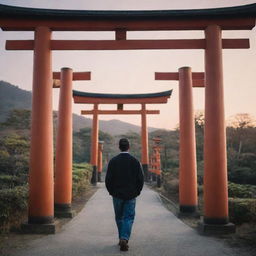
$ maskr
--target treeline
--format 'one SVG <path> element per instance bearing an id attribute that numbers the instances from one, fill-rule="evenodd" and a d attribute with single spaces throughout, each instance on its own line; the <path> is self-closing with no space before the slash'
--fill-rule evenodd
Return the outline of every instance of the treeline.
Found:
<path id="1" fill-rule="evenodd" d="M 228 175 L 229 181 L 240 184 L 251 184 L 256 185 L 256 129 L 255 120 L 248 114 L 238 114 L 229 119 L 226 131 L 227 137 L 227 147 Z M 159 130 L 151 133 L 149 137 L 157 136 L 162 138 L 162 147 L 161 158 L 163 171 L 170 171 L 177 174 L 179 165 L 179 127 L 175 131 L 163 131 Z M 197 113 L 195 118 L 196 138 L 197 166 L 199 183 L 202 184 L 203 180 L 204 154 L 203 155 L 204 137 L 204 117 L 202 113 Z"/>
<path id="2" fill-rule="evenodd" d="M 249 114 L 237 114 L 229 120 L 226 131 L 227 135 L 227 149 L 228 171 L 229 181 L 240 184 L 256 184 L 256 128 L 254 119 Z M 1 137 L 0 152 L 0 171 L 1 175 L 6 174 L 22 176 L 28 169 L 29 146 L 30 138 L 30 110 L 12 110 L 4 123 L 0 123 L 0 133 Z M 163 130 L 159 130 L 149 133 L 149 150 L 151 154 L 153 136 L 162 138 L 161 145 L 161 156 L 162 170 L 168 172 L 177 173 L 179 165 L 179 128 L 171 131 Z M 130 140 L 131 146 L 131 153 L 140 159 L 141 153 L 141 135 L 133 132 L 116 136 L 112 136 L 107 133 L 100 131 L 99 136 L 99 140 L 104 141 L 103 160 L 105 162 L 119 152 L 118 147 L 118 140 L 122 137 L 126 137 Z M 91 132 L 91 128 L 83 128 L 78 131 L 73 133 L 73 160 L 75 163 L 90 162 Z M 204 117 L 202 113 L 197 113 L 195 118 L 198 179 L 202 185 L 204 160 L 203 152 L 204 130 Z M 57 115 L 58 114 L 54 113 L 54 137 L 56 137 Z"/>

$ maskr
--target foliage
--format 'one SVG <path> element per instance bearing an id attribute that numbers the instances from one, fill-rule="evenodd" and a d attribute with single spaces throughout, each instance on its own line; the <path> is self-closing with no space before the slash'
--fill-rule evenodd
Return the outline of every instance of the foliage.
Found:
<path id="1" fill-rule="evenodd" d="M 0 139 L 0 174 L 5 174 L 12 175 L 21 176 L 25 173 L 28 173 L 29 151 L 29 143 L 28 139 L 22 136 L 18 135 L 14 133 L 4 137 Z"/>
<path id="2" fill-rule="evenodd" d="M 92 172 L 92 166 L 86 163 L 81 163 L 79 164 L 74 164 L 73 167 L 73 173 L 72 177 L 73 181 L 72 186 L 72 192 L 73 198 L 74 198 L 78 196 L 87 189 L 90 185 L 91 176 Z"/>
<path id="3" fill-rule="evenodd" d="M 256 186 L 250 185 L 245 185 L 237 184 L 229 182 L 228 187 L 228 191 L 229 197 L 240 198 L 254 198 L 256 195 Z"/>
<path id="4" fill-rule="evenodd" d="M 12 187 L 18 186 L 24 183 L 23 177 L 19 177 L 11 175 L 0 175 L 0 185 L 1 189 L 8 188 L 14 188 Z"/>
<path id="5" fill-rule="evenodd" d="M 30 128 L 31 118 L 31 111 L 27 109 L 12 109 L 9 113 L 6 120 L 3 124 L 6 126 L 15 128 L 16 129 L 28 129 Z"/>
<path id="6" fill-rule="evenodd" d="M 16 186 L 15 188 L 7 189 L 1 189 L 0 192 L 0 230 L 3 231 L 8 231 L 10 227 L 10 223 L 17 220 L 18 219 L 19 221 L 27 208 L 28 192 L 28 187 L 27 185 L 25 186 Z"/>
<path id="7" fill-rule="evenodd" d="M 164 190 L 169 194 L 178 194 L 179 192 L 179 181 L 176 175 L 177 174 L 168 173 L 164 172 L 162 176 L 163 186 Z"/>
<path id="8" fill-rule="evenodd" d="M 240 224 L 246 222 L 256 222 L 256 199 L 247 199 L 233 198 L 229 198 L 229 215 L 231 222 L 238 224 Z"/>
<path id="9" fill-rule="evenodd" d="M 195 115 L 194 122 L 195 120 L 195 124 L 196 140 L 196 148 L 197 160 L 198 162 L 202 162 L 204 158 L 203 154 L 204 136 L 204 115 L 202 111 L 197 111 Z"/>
<path id="10" fill-rule="evenodd" d="M 90 158 L 91 140 L 91 128 L 84 128 L 79 130 L 79 132 L 74 132 L 73 135 L 73 156 L 74 162 L 78 163 L 85 162 L 90 162 Z M 104 155 L 104 151 L 105 152 L 112 155 L 114 154 L 112 152 L 115 150 L 113 149 L 114 145 L 114 138 L 110 135 L 101 131 L 99 131 L 99 141 L 104 141 L 103 150 L 103 158 L 105 159 L 107 156 Z"/>
<path id="11" fill-rule="evenodd" d="M 20 180 L 22 177 L 13 176 L 9 175 L 0 175 L 0 180 L 2 187 L 0 190 L 0 231 L 5 232 L 9 230 L 13 226 L 18 226 L 21 222 L 23 217 L 26 213 L 27 209 L 28 193 L 28 184 L 21 186 L 17 184 L 24 182 Z M 78 196 L 87 189 L 90 185 L 90 181 L 91 177 L 92 169 L 90 165 L 85 163 L 78 164 L 73 164 L 73 198 Z"/>

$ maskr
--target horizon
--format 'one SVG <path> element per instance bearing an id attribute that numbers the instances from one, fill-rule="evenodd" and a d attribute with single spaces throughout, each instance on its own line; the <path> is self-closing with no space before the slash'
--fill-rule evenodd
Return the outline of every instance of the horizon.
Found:
<path id="1" fill-rule="evenodd" d="M 53 71 L 59 71 L 61 67 L 68 66 L 75 71 L 91 71 L 92 80 L 84 82 L 74 82 L 73 89 L 83 91 L 103 93 L 123 93 L 125 88 L 127 93 L 147 93 L 163 91 L 173 89 L 173 94 L 167 104 L 148 106 L 148 109 L 160 109 L 160 115 L 148 117 L 148 126 L 160 129 L 174 130 L 179 121 L 178 105 L 178 87 L 176 82 L 168 81 L 154 81 L 154 72 L 176 72 L 180 66 L 191 66 L 193 71 L 199 72 L 204 70 L 203 51 L 197 50 L 143 50 L 139 51 L 53 51 Z M 223 38 L 250 38 L 250 49 L 238 50 L 223 50 L 225 109 L 226 120 L 235 114 L 246 113 L 256 117 L 255 98 L 256 93 L 255 80 L 256 52 L 256 28 L 250 31 L 223 31 Z M 80 9 L 86 8 L 93 10 L 114 10 L 118 9 L 122 10 L 131 9 L 188 9 L 211 8 L 244 5 L 256 2 L 252 0 L 235 0 L 231 2 L 227 0 L 219 1 L 215 0 L 207 1 L 196 0 L 176 1 L 163 0 L 157 1 L 136 1 L 132 0 L 123 2 L 111 0 L 104 0 L 86 1 L 78 0 L 70 2 L 63 0 L 61 4 L 51 0 L 41 1 L 25 0 L 21 1 L 13 0 L 0 0 L 0 4 L 39 8 L 47 8 Z M 16 85 L 25 90 L 31 91 L 32 85 L 32 51 L 8 51 L 4 50 L 5 39 L 33 39 L 33 32 L 1 32 L 0 47 L 0 54 L 2 61 L 0 65 L 0 79 Z M 152 32 L 128 32 L 129 39 L 152 38 L 162 39 L 167 38 L 202 38 L 203 31 L 170 31 Z M 54 32 L 53 39 L 112 39 L 113 34 L 109 32 Z M 196 87 L 193 91 L 195 112 L 204 110 L 204 90 Z M 115 119 L 123 121 L 140 126 L 140 116 L 116 116 Z M 53 110 L 57 110 L 58 104 L 59 90 L 53 90 Z M 73 104 L 73 113 L 80 115 L 80 111 L 91 109 L 89 105 L 84 107 Z M 101 116 L 99 120 L 112 120 L 111 116 Z M 131 107 L 136 110 L 140 106 L 128 106 L 124 109 Z M 110 109 L 115 106 L 101 106 Z"/>
<path id="2" fill-rule="evenodd" d="M 226 127 L 236 127 L 230 123 L 233 122 L 235 117 L 238 115 L 246 115 L 248 114 L 249 116 L 252 120 L 253 127 L 256 127 L 256 118 L 255 116 L 250 114 L 250 113 L 235 113 L 234 115 L 226 117 L 225 120 Z M 99 119 L 99 121 L 107 121 L 105 122 L 117 121 L 131 125 L 133 125 L 139 128 L 142 126 L 135 124 L 122 120 L 116 118 L 112 118 L 112 119 L 105 120 Z M 161 130 L 170 131 L 174 131 L 178 129 L 179 125 L 179 123 L 178 123 L 171 129 L 165 128 L 161 128 L 150 126 L 148 126 L 148 129 Z M 32 96 L 32 91 L 30 90 L 26 90 L 16 85 L 12 84 L 7 81 L 0 80 L 0 82 L 2 81 L 11 85 L 12 86 L 18 87 L 18 89 L 31 93 Z M 82 118 L 89 119 L 91 122 L 92 120 L 93 119 L 88 116 L 88 117 L 83 116 L 85 115 L 78 114 L 73 112 L 73 114 L 77 115 L 77 116 Z M 201 111 L 197 111 L 199 112 L 195 112 L 195 116 L 201 113 L 203 112 Z M 54 109 L 52 110 L 58 112 L 58 110 L 54 110 Z M 150 133 L 155 131 L 148 131 Z M 137 133 L 136 131 L 135 133 Z"/>

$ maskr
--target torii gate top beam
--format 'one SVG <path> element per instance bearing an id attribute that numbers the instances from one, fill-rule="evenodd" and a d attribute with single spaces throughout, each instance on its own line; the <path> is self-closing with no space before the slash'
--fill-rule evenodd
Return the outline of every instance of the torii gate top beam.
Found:
<path id="1" fill-rule="evenodd" d="M 224 30 L 234 30 L 251 29 L 255 26 L 256 8 L 256 4 L 250 4 L 248 5 L 221 8 L 203 9 L 179 10 L 167 10 L 145 11 L 99 11 L 77 10 L 65 10 L 47 9 L 27 8 L 3 5 L 0 5 L 0 26 L 3 30 L 16 31 L 30 31 L 39 26 L 48 26 L 51 30 L 60 31 L 113 31 L 119 29 L 130 31 L 161 30 L 203 30 L 208 26 L 212 24 L 218 25 Z"/>
<path id="2" fill-rule="evenodd" d="M 73 95 L 74 101 L 75 103 L 92 104 L 148 104 L 163 103 L 167 103 L 168 99 L 171 95 L 172 94 L 172 90 L 157 93 L 139 94 L 110 94 L 92 93 L 84 92 L 73 90 Z"/>

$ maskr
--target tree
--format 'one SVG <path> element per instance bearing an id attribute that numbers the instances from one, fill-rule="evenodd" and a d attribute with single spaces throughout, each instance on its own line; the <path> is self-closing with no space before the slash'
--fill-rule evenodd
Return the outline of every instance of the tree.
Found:
<path id="1" fill-rule="evenodd" d="M 255 127 L 255 121 L 253 117 L 250 114 L 246 113 L 239 113 L 232 117 L 231 117 L 229 121 L 231 128 L 229 129 L 231 134 L 230 139 L 230 143 L 231 147 L 235 147 L 235 149 L 238 153 L 238 157 L 240 156 L 243 150 L 244 144 L 245 141 L 247 136 L 250 129 Z"/>
<path id="2" fill-rule="evenodd" d="M 28 171 L 29 153 L 29 142 L 27 138 L 20 136 L 16 134 L 12 134 L 5 137 L 1 138 L 0 143 L 0 173 L 4 173 L 12 175 L 19 175 L 23 173 L 27 173 Z"/>
<path id="3" fill-rule="evenodd" d="M 204 113 L 201 111 L 197 111 L 195 114 L 194 120 L 195 122 L 196 141 L 196 146 L 197 160 L 198 162 L 203 161 L 204 157 L 203 149 L 204 143 L 204 132 L 205 120 Z"/>
<path id="4" fill-rule="evenodd" d="M 73 135 L 73 156 L 74 162 L 80 163 L 83 162 L 89 162 L 90 160 L 90 155 L 91 137 L 91 128 L 82 128 L 84 129 L 80 129 L 79 132 L 74 132 Z"/>
<path id="5" fill-rule="evenodd" d="M 3 126 L 11 127 L 17 129 L 30 129 L 31 117 L 31 111 L 26 109 L 14 109 L 9 112 L 9 113 L 6 120 L 3 124 L 5 125 Z"/>

